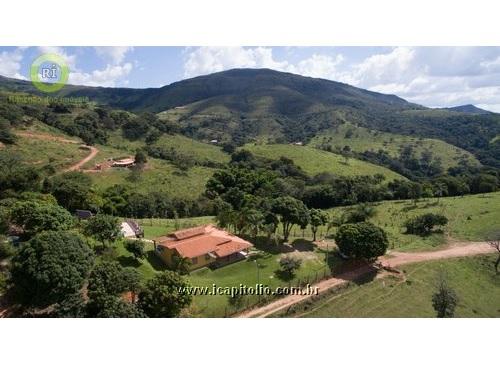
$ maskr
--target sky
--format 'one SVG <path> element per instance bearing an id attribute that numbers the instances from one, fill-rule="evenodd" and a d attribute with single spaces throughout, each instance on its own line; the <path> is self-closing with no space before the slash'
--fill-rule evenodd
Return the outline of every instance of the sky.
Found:
<path id="1" fill-rule="evenodd" d="M 500 47 L 234 47 L 204 47 L 0 47 L 0 75 L 28 80 L 30 64 L 43 53 L 56 53 L 65 59 L 70 69 L 69 83 L 93 86 L 142 88 L 163 86 L 183 79 L 234 68 L 267 68 L 314 77 L 338 81 L 378 92 L 397 95 L 411 102 L 431 107 L 445 107 L 469 104 L 500 113 Z"/>

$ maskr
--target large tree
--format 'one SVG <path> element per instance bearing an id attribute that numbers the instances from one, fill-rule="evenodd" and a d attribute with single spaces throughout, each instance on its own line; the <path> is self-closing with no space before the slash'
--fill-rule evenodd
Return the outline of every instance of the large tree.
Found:
<path id="1" fill-rule="evenodd" d="M 327 213 L 319 209 L 310 209 L 309 212 L 311 230 L 313 234 L 313 241 L 316 241 L 316 236 L 318 228 L 323 225 L 326 225 L 328 222 L 329 217 L 328 217 Z"/>
<path id="2" fill-rule="evenodd" d="M 282 225 L 283 231 L 284 242 L 287 242 L 292 228 L 296 224 L 302 227 L 306 227 L 309 221 L 309 214 L 306 206 L 299 200 L 289 196 L 276 198 L 273 202 L 272 210 L 278 217 Z"/>
<path id="3" fill-rule="evenodd" d="M 189 284 L 177 273 L 170 271 L 165 271 L 158 274 L 147 282 L 145 288 L 139 295 L 139 306 L 148 317 L 153 317 L 157 318 L 164 317 L 177 317 L 182 309 L 190 305 L 192 300 L 192 296 L 186 292 L 186 288 L 189 288 Z"/>
<path id="4" fill-rule="evenodd" d="M 85 234 L 94 238 L 102 243 L 103 249 L 106 245 L 106 243 L 111 243 L 115 241 L 119 238 L 121 234 L 121 230 L 120 223 L 119 219 L 113 216 L 109 215 L 101 214 L 97 214 L 91 218 L 87 221 L 84 227 Z"/>
<path id="5" fill-rule="evenodd" d="M 47 202 L 36 200 L 30 200 L 26 201 L 19 201 L 12 207 L 11 214 L 11 219 L 13 223 L 22 227 L 26 235 L 30 237 L 44 230 L 66 230 L 71 228 L 74 223 L 73 216 L 66 210 L 58 205 Z"/>
<path id="6" fill-rule="evenodd" d="M 87 307 L 88 315 L 92 317 L 135 317 L 140 316 L 139 310 L 135 305 L 135 301 L 128 301 L 124 300 L 123 295 L 130 292 L 134 296 L 140 291 L 141 279 L 139 273 L 135 270 L 122 267 L 117 261 L 104 261 L 96 264 L 89 277 L 87 291 L 88 289 L 88 302 Z"/>
<path id="7" fill-rule="evenodd" d="M 335 237 L 336 244 L 341 252 L 351 258 L 371 261 L 382 255 L 384 255 L 388 247 L 388 241 L 387 236 L 383 229 L 376 226 L 368 222 L 361 222 L 363 223 L 349 224 L 345 224 L 340 227 Z"/>
<path id="8" fill-rule="evenodd" d="M 81 289 L 91 269 L 94 259 L 93 253 L 84 240 L 79 236 L 73 233 L 61 231 L 47 231 L 37 235 L 22 247 L 12 260 L 12 279 L 18 295 L 25 304 L 36 306 L 46 306 L 56 303 L 60 303 L 70 296 L 77 294 Z"/>

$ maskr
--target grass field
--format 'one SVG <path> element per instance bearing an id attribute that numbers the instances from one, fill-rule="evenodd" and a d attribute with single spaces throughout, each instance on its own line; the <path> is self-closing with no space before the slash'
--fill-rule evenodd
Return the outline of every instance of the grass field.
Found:
<path id="1" fill-rule="evenodd" d="M 405 251 L 410 251 L 435 248 L 445 243 L 448 237 L 459 240 L 476 241 L 481 241 L 494 230 L 500 229 L 500 192 L 487 194 L 473 195 L 461 197 L 451 197 L 440 199 L 439 204 L 435 198 L 418 202 L 416 206 L 410 201 L 388 201 L 376 204 L 376 215 L 371 221 L 385 230 L 388 234 L 390 247 Z M 439 233 L 424 237 L 404 233 L 403 223 L 409 218 L 428 212 L 439 213 L 444 215 L 448 218 L 449 222 L 445 229 L 444 233 Z M 338 215 L 342 209 L 334 209 L 329 212 Z"/>
<path id="2" fill-rule="evenodd" d="M 175 197 L 196 198 L 204 191 L 206 182 L 213 174 L 215 170 L 210 168 L 196 166 L 185 172 L 180 171 L 166 161 L 149 158 L 148 165 L 140 174 L 140 178 L 136 180 L 131 180 L 131 171 L 127 169 L 111 168 L 105 171 L 89 174 L 97 188 L 102 190 L 113 185 L 118 184 L 128 186 L 139 192 L 145 193 L 159 191 L 166 192 Z"/>
<path id="3" fill-rule="evenodd" d="M 25 162 L 38 166 L 42 166 L 51 165 L 57 170 L 63 169 L 77 162 L 89 154 L 89 150 L 80 149 L 78 144 L 64 143 L 53 140 L 41 140 L 19 136 L 15 145 L 8 145 L 0 149 L 0 152 L 16 154 L 20 155 Z"/>
<path id="4" fill-rule="evenodd" d="M 495 274 L 493 266 L 496 255 L 489 255 L 412 264 L 401 267 L 405 271 L 406 281 L 392 276 L 359 285 L 352 284 L 348 288 L 330 292 L 313 302 L 296 307 L 294 313 L 290 316 L 314 317 L 436 317 L 432 305 L 432 298 L 438 278 L 441 273 L 445 274 L 450 285 L 456 292 L 459 298 L 459 303 L 455 312 L 455 317 L 500 317 L 500 275 Z"/>
<path id="5" fill-rule="evenodd" d="M 243 147 L 258 156 L 274 159 L 278 159 L 283 156 L 291 159 L 307 173 L 312 176 L 324 172 L 329 172 L 337 175 L 344 176 L 355 175 L 353 176 L 383 174 L 388 181 L 396 179 L 407 179 L 402 176 L 386 168 L 356 159 L 350 158 L 346 161 L 343 156 L 306 146 L 299 146 L 284 144 L 272 144 L 264 145 L 248 144 Z"/>
<path id="6" fill-rule="evenodd" d="M 402 146 L 413 145 L 417 158 L 421 155 L 424 150 L 430 150 L 435 156 L 441 158 L 443 169 L 458 165 L 459 158 L 464 158 L 471 165 L 479 165 L 479 162 L 473 155 L 466 151 L 440 140 L 432 139 L 419 138 L 396 134 L 387 133 L 356 126 L 347 123 L 340 126 L 336 129 L 328 130 L 316 136 L 310 141 L 309 145 L 313 146 L 330 145 L 334 148 L 342 148 L 348 145 L 354 152 L 373 151 L 375 152 L 381 149 L 387 152 L 393 157 L 399 157 Z M 346 137 L 347 132 L 351 133 L 350 137 Z"/>

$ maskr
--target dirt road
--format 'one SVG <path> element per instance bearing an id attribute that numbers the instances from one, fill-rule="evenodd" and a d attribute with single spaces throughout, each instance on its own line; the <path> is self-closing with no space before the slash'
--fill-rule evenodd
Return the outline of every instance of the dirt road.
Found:
<path id="1" fill-rule="evenodd" d="M 386 267 L 395 267 L 407 264 L 435 260 L 477 255 L 491 253 L 495 252 L 487 242 L 469 242 L 467 243 L 453 243 L 446 248 L 441 250 L 428 252 L 412 253 L 393 252 L 383 257 L 379 258 L 380 263 Z M 242 313 L 235 317 L 265 317 L 312 297 L 306 296 L 291 295 L 286 297 L 279 299 L 267 305 L 256 308 Z M 361 277 L 375 270 L 370 266 L 364 266 L 355 270 L 341 274 L 329 279 L 324 280 L 312 286 L 318 288 L 320 294 L 330 289 Z"/>
<path id="2" fill-rule="evenodd" d="M 81 142 L 74 140 L 68 139 L 61 137 L 48 134 L 43 134 L 26 131 L 20 131 L 15 134 L 22 137 L 53 141 L 64 143 L 77 144 L 81 144 Z M 87 148 L 91 152 L 86 157 L 82 159 L 78 162 L 65 169 L 64 168 L 64 172 L 75 171 L 81 169 L 84 165 L 95 157 L 99 151 L 96 147 L 82 144 L 82 146 Z"/>
<path id="3" fill-rule="evenodd" d="M 84 165 L 95 157 L 99 151 L 98 149 L 93 146 L 84 146 L 87 147 L 90 151 L 89 155 L 84 158 L 75 164 L 66 169 L 65 168 L 65 172 L 71 171 L 75 171 L 81 169 Z"/>

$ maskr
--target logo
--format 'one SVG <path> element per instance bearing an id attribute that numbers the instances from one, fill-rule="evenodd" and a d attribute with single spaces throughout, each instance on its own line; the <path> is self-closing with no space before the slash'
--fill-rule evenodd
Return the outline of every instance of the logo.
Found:
<path id="1" fill-rule="evenodd" d="M 44 54 L 35 59 L 31 65 L 30 72 L 30 77 L 33 84 L 40 91 L 47 93 L 53 93 L 61 90 L 68 81 L 69 73 L 69 68 L 64 59 L 60 55 L 50 53 L 48 54 Z"/>

